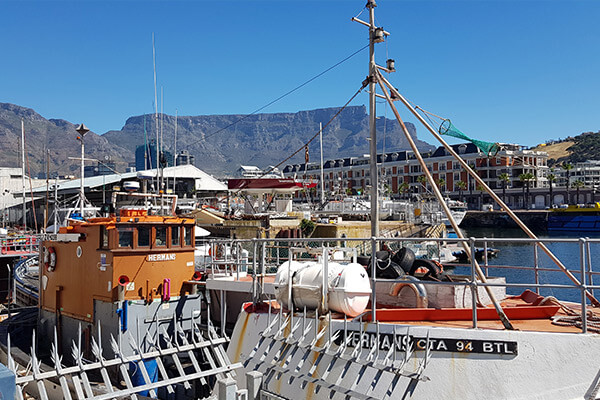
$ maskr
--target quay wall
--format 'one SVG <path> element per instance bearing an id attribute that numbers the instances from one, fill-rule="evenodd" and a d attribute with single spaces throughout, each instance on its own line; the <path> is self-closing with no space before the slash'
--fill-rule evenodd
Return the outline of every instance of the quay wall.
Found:
<path id="1" fill-rule="evenodd" d="M 460 226 L 464 228 L 520 228 L 505 211 L 475 211 L 469 210 L 467 213 Z M 523 210 L 514 212 L 532 231 L 547 231 L 548 211 L 542 210 Z"/>

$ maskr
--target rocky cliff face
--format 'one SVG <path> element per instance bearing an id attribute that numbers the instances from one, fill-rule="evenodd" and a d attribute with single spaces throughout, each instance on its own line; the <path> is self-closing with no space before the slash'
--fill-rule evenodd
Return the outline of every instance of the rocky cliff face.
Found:
<path id="1" fill-rule="evenodd" d="M 20 154 L 21 118 L 24 122 L 25 134 L 25 149 L 32 176 L 45 170 L 46 149 L 49 149 L 50 163 L 50 171 L 63 175 L 75 172 L 79 164 L 78 160 L 69 160 L 69 157 L 80 157 L 80 146 L 75 129 L 76 125 L 64 120 L 46 119 L 31 109 L 7 103 L 0 103 L 0 161 L 0 166 L 8 166 L 15 167 L 21 165 Z M 90 131 L 85 137 L 86 151 L 86 157 L 101 159 L 108 155 L 116 162 L 118 168 L 124 170 L 127 163 L 132 158 L 132 154 L 129 150 L 111 143 L 105 138 Z"/>
<path id="2" fill-rule="evenodd" d="M 328 108 L 292 113 L 258 114 L 249 116 L 237 115 L 181 116 L 177 118 L 177 150 L 185 149 L 195 156 L 196 166 L 213 174 L 222 175 L 233 172 L 241 165 L 255 165 L 262 167 L 278 164 L 310 139 L 319 130 L 319 123 L 326 123 L 338 112 L 340 108 Z M 360 155 L 369 153 L 369 145 L 366 139 L 369 135 L 368 117 L 365 106 L 348 107 L 324 130 L 323 141 L 324 159 Z M 149 141 L 156 137 L 155 115 L 130 117 L 121 131 L 109 131 L 103 137 L 109 141 L 124 147 L 131 151 L 144 142 L 144 125 Z M 398 150 L 410 148 L 397 121 L 380 119 L 377 122 L 378 137 L 382 139 L 385 131 L 385 150 Z M 166 149 L 172 150 L 175 127 L 175 116 L 161 115 L 163 122 L 163 136 Z M 317 138 L 308 146 L 312 161 L 319 158 L 319 142 Z M 285 163 L 303 162 L 304 158 L 304 150 Z M 424 142 L 417 140 L 420 149 L 426 151 L 434 147 Z M 416 139 L 416 130 L 412 124 L 406 123 L 411 135 Z M 383 150 L 383 141 L 379 140 L 379 151 Z"/>
<path id="3" fill-rule="evenodd" d="M 177 119 L 178 130 L 177 149 L 189 151 L 195 158 L 196 166 L 218 176 L 228 176 L 241 165 L 256 165 L 262 168 L 280 163 L 318 132 L 320 122 L 325 124 L 338 112 L 340 108 L 329 108 L 291 113 L 282 113 L 247 115 L 228 115 L 182 116 Z M 7 103 L 0 103 L 0 166 L 20 166 L 20 146 L 21 118 L 25 121 L 26 149 L 32 175 L 45 171 L 46 148 L 50 150 L 50 172 L 63 175 L 74 173 L 78 169 L 79 162 L 68 157 L 79 157 L 80 146 L 76 138 L 75 124 L 64 120 L 46 119 L 31 109 Z M 86 135 L 86 157 L 104 160 L 107 155 L 115 162 L 118 170 L 123 171 L 129 162 L 133 162 L 135 148 L 145 142 L 145 135 L 150 142 L 156 138 L 156 125 L 154 115 L 130 117 L 122 129 L 101 135 L 90 132 Z M 323 146 L 325 159 L 362 155 L 369 153 L 369 141 L 368 115 L 364 106 L 348 107 L 324 129 Z M 382 152 L 384 132 L 386 151 L 408 149 L 408 144 L 397 122 L 381 118 L 377 122 L 379 142 L 378 150 Z M 173 152 L 175 117 L 170 115 L 162 115 L 158 118 L 163 120 L 163 137 L 166 149 Z M 318 137 L 309 146 L 311 162 L 320 158 Z M 304 162 L 304 150 L 284 164 Z M 434 148 L 425 142 L 416 140 L 420 149 L 426 151 Z M 406 123 L 411 135 L 416 139 L 416 130 L 412 124 Z"/>

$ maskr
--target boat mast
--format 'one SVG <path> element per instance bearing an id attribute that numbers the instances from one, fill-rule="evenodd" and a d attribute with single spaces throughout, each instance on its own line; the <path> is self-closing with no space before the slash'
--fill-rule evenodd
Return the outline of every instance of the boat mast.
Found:
<path id="1" fill-rule="evenodd" d="M 81 143 L 81 149 L 80 178 L 80 216 L 83 220 L 84 216 L 85 194 L 84 191 L 84 135 L 90 130 L 82 123 L 75 129 L 79 134 L 78 138 Z"/>
<path id="2" fill-rule="evenodd" d="M 320 128 L 319 132 L 320 138 L 320 159 L 321 187 L 321 199 L 320 203 L 324 205 L 325 199 L 324 184 L 324 180 L 323 159 L 323 151 L 322 130 L 322 123 L 320 123 Z"/>
<path id="3" fill-rule="evenodd" d="M 25 233 L 27 229 L 26 216 L 27 209 L 26 206 L 26 200 L 25 177 L 25 147 L 24 143 L 25 139 L 24 123 L 24 119 L 22 117 L 21 122 L 21 145 L 22 167 L 22 185 L 23 207 L 23 230 Z"/>
<path id="4" fill-rule="evenodd" d="M 154 83 L 154 91 L 155 97 L 154 101 L 155 109 L 155 118 L 156 136 L 156 140 L 155 144 L 156 148 L 156 194 L 160 194 L 160 187 L 158 171 L 159 161 L 159 131 L 158 110 L 157 99 L 156 66 L 155 47 L 154 32 L 152 35 L 153 59 Z"/>
<path id="5" fill-rule="evenodd" d="M 374 47 L 376 36 L 375 34 L 376 30 L 374 12 L 376 5 L 375 0 L 368 0 L 366 7 L 369 9 L 370 20 L 369 27 L 369 53 L 370 57 L 369 62 L 369 110 L 370 142 L 370 164 L 371 186 L 371 237 L 379 237 L 379 223 L 378 180 L 377 157 L 376 124 L 376 88 L 375 86 L 376 80 L 375 76 L 376 72 L 376 68 L 374 52 Z"/>

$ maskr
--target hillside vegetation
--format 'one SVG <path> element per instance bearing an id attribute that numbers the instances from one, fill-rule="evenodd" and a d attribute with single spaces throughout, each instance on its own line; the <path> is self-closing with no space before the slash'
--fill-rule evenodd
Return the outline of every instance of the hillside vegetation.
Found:
<path id="1" fill-rule="evenodd" d="M 549 156 L 548 165 L 551 167 L 565 162 L 572 163 L 582 162 L 588 160 L 600 160 L 600 131 L 596 132 L 587 132 L 560 142 L 551 144 L 539 145 L 532 150 L 547 152 Z"/>

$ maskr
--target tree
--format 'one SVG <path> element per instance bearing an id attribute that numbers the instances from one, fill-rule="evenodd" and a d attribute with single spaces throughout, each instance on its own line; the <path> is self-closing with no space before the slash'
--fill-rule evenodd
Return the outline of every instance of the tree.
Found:
<path id="1" fill-rule="evenodd" d="M 529 194 L 530 182 L 534 179 L 534 175 L 530 173 L 524 173 L 519 175 L 519 178 L 523 184 L 523 197 L 524 207 L 529 210 L 529 202 L 530 204 L 529 198 Z"/>
<path id="2" fill-rule="evenodd" d="M 478 201 L 479 204 L 478 205 L 479 210 L 482 210 L 483 202 L 483 193 L 485 189 L 483 185 L 477 184 L 476 188 L 479 192 Z"/>
<path id="3" fill-rule="evenodd" d="M 441 192 L 442 190 L 446 183 L 445 179 L 441 178 L 440 178 L 436 180 L 436 183 L 440 190 Z"/>
<path id="4" fill-rule="evenodd" d="M 404 182 L 403 182 L 399 185 L 398 189 L 398 193 L 402 196 L 400 197 L 404 198 L 410 187 L 408 183 Z"/>
<path id="5" fill-rule="evenodd" d="M 461 180 L 457 182 L 456 183 L 456 187 L 458 188 L 459 194 L 459 200 L 462 201 L 463 201 L 463 192 L 466 188 L 467 187 L 467 183 Z"/>
<path id="6" fill-rule="evenodd" d="M 563 168 L 566 172 L 566 185 L 567 199 L 566 204 L 570 204 L 570 195 L 569 191 L 570 183 L 570 172 L 573 168 L 573 165 L 565 161 L 562 165 L 562 170 Z"/>
<path id="7" fill-rule="evenodd" d="M 579 204 L 579 202 L 580 188 L 584 187 L 584 182 L 580 180 L 577 180 L 571 184 L 575 189 L 576 187 L 576 203 Z"/>
<path id="8" fill-rule="evenodd" d="M 554 203 L 553 192 L 553 184 L 557 179 L 556 175 L 552 172 L 554 172 L 554 169 L 550 169 L 550 173 L 547 175 L 547 179 L 549 184 L 550 206 L 552 206 Z"/>
<path id="9" fill-rule="evenodd" d="M 426 189 L 426 183 L 427 179 L 425 175 L 421 175 L 417 177 L 417 182 L 421 183 L 421 184 L 423 188 L 423 193 Z"/>
<path id="10" fill-rule="evenodd" d="M 352 188 L 347 188 L 346 191 L 346 195 L 351 196 L 352 194 Z"/>
<path id="11" fill-rule="evenodd" d="M 507 173 L 501 173 L 498 177 L 498 178 L 502 183 L 502 199 L 505 204 L 506 202 L 506 190 L 507 186 L 510 181 L 510 175 Z"/>

